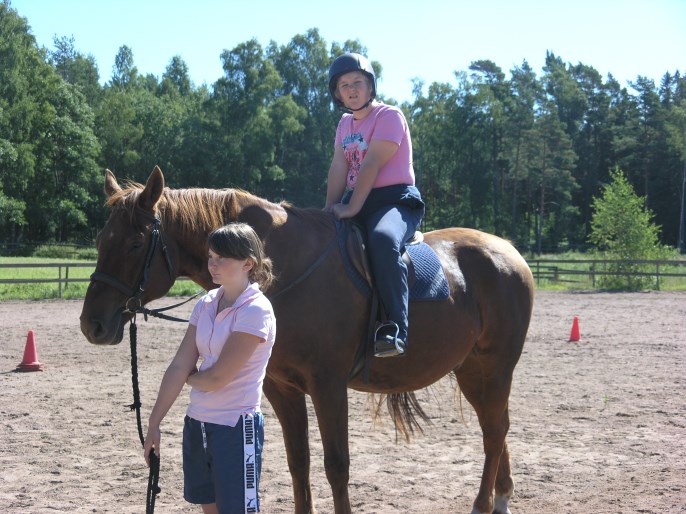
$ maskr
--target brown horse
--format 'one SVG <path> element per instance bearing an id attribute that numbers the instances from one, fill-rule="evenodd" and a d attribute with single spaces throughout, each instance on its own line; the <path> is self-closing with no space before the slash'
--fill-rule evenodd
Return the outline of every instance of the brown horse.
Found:
<path id="1" fill-rule="evenodd" d="M 105 190 L 112 213 L 97 239 L 98 261 L 80 316 L 82 333 L 93 344 L 116 344 L 121 341 L 125 324 L 132 318 L 132 304 L 142 304 L 164 296 L 178 276 L 187 276 L 207 290 L 214 287 L 206 265 L 207 233 L 225 223 L 239 219 L 253 226 L 264 242 L 278 278 L 268 291 L 277 316 L 277 337 L 263 389 L 282 426 L 289 467 L 293 483 L 295 513 L 315 513 L 310 483 L 310 459 L 305 394 L 311 397 L 321 432 L 326 474 L 332 490 L 336 514 L 350 513 L 347 388 L 389 395 L 402 410 L 411 406 L 415 397 L 410 393 L 453 373 L 462 393 L 475 409 L 482 430 L 485 459 L 480 487 L 472 513 L 506 512 L 513 487 L 506 437 L 509 428 L 508 401 L 515 366 L 522 351 L 532 311 L 534 286 L 531 272 L 521 255 L 505 240 L 472 229 L 451 228 L 426 233 L 425 240 L 439 257 L 450 287 L 448 300 L 410 303 L 409 349 L 404 357 L 372 360 L 367 383 L 360 374 L 349 378 L 359 344 L 367 335 L 371 300 L 348 279 L 340 251 L 333 251 L 337 225 L 331 215 L 319 209 L 302 209 L 270 202 L 240 190 L 165 189 L 163 173 L 155 167 L 144 186 L 133 183 L 122 189 L 111 172 L 106 171 Z M 404 410 L 405 419 L 413 420 L 412 414 Z"/>

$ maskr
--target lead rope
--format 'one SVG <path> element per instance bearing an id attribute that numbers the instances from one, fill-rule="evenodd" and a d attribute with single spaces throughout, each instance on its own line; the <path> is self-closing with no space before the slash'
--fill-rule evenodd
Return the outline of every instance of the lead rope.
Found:
<path id="1" fill-rule="evenodd" d="M 130 410 L 136 410 L 137 428 L 141 445 L 144 446 L 144 440 L 141 417 L 141 406 L 138 379 L 137 352 L 137 329 L 135 313 L 130 323 L 130 335 L 131 363 L 133 394 L 133 404 L 130 405 Z M 160 460 L 152 449 L 149 456 L 150 466 L 146 499 L 146 514 L 153 514 L 156 497 L 161 491 L 158 485 L 159 480 Z"/>

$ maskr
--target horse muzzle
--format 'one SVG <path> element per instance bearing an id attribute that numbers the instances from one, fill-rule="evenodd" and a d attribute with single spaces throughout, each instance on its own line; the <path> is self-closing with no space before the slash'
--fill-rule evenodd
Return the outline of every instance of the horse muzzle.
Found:
<path id="1" fill-rule="evenodd" d="M 122 313 L 118 313 L 106 321 L 98 317 L 89 317 L 86 313 L 82 313 L 80 320 L 80 327 L 83 334 L 90 343 L 97 345 L 115 345 L 120 343 L 123 338 L 124 327 L 128 319 L 126 315 Z"/>

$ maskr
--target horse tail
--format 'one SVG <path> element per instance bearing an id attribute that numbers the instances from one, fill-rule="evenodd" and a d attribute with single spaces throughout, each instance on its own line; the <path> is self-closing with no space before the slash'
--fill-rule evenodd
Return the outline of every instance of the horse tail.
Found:
<path id="1" fill-rule="evenodd" d="M 374 415 L 374 422 L 378 419 L 381 414 L 381 408 L 383 403 L 385 403 L 389 414 L 394 424 L 396 435 L 396 443 L 399 435 L 403 436 L 408 443 L 417 430 L 423 435 L 424 431 L 420 421 L 431 426 L 432 423 L 430 417 L 425 413 L 416 397 L 414 392 L 405 392 L 403 393 L 384 395 L 380 395 L 376 407 Z"/>
<path id="2" fill-rule="evenodd" d="M 417 430 L 422 436 L 425 432 L 420 421 L 429 426 L 433 424 L 430 417 L 422 408 L 414 392 L 407 392 L 403 393 L 386 395 L 379 395 L 378 400 L 375 400 L 376 394 L 369 394 L 369 404 L 376 403 L 374 407 L 373 421 L 376 422 L 382 414 L 382 407 L 385 402 L 388 412 L 394 424 L 396 435 L 396 443 L 399 435 L 403 436 L 408 443 Z M 462 400 L 462 394 L 455 373 L 451 372 L 448 376 L 454 389 L 455 400 L 459 403 L 459 412 L 463 423 L 466 423 Z M 431 391 L 431 385 L 427 390 Z"/>

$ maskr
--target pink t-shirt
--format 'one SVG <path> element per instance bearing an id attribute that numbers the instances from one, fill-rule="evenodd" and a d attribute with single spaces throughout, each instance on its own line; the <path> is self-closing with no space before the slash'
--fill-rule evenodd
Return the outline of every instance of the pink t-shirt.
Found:
<path id="1" fill-rule="evenodd" d="M 217 313 L 218 304 L 222 295 L 223 287 L 209 291 L 196 305 L 190 317 L 189 323 L 196 326 L 196 344 L 202 361 L 199 371 L 209 368 L 217 361 L 222 349 L 232 332 L 237 331 L 259 336 L 262 340 L 244 367 L 230 383 L 215 391 L 205 392 L 192 388 L 187 415 L 196 420 L 234 427 L 241 415 L 260 411 L 262 387 L 268 362 L 274 342 L 276 330 L 275 316 L 271 304 L 255 283 L 251 283 L 231 307 Z"/>
<path id="2" fill-rule="evenodd" d="M 355 120 L 352 114 L 344 114 L 341 118 L 337 128 L 335 142 L 336 146 L 342 145 L 348 165 L 347 188 L 354 189 L 361 164 L 371 141 L 376 140 L 382 140 L 394 142 L 398 145 L 398 150 L 379 171 L 373 186 L 375 188 L 399 184 L 415 185 L 415 180 L 410 132 L 405 118 L 400 108 L 378 103 L 366 117 L 361 120 Z"/>

